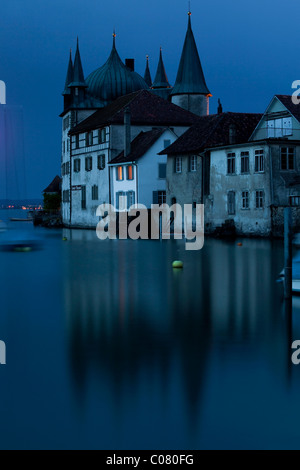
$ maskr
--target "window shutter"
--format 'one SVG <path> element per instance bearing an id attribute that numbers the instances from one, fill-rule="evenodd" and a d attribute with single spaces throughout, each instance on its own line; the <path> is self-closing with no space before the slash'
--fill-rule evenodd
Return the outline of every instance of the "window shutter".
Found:
<path id="1" fill-rule="evenodd" d="M 166 164 L 159 164 L 159 178 L 162 179 L 166 179 Z"/>
<path id="2" fill-rule="evenodd" d="M 158 196 L 158 191 L 153 191 L 153 204 L 157 204 L 159 203 Z"/>
<path id="3" fill-rule="evenodd" d="M 116 210 L 119 210 L 119 200 L 120 192 L 117 192 L 116 195 Z"/>

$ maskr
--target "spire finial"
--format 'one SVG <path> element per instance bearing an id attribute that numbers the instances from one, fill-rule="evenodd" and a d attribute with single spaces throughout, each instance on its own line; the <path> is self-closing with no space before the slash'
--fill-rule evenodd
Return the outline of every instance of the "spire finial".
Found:
<path id="1" fill-rule="evenodd" d="M 116 32 L 114 27 L 113 34 L 113 46 L 115 49 L 116 41 Z"/>
<path id="2" fill-rule="evenodd" d="M 190 17 L 192 13 L 191 12 L 191 1 L 189 0 L 188 5 L 188 16 Z"/>

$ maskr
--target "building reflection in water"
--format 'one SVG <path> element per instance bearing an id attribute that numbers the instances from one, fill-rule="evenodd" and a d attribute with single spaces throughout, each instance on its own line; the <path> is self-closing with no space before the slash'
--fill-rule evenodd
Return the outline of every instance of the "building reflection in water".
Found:
<path id="1" fill-rule="evenodd" d="M 90 380 L 95 377 L 100 388 L 105 383 L 114 399 L 116 408 L 130 406 L 139 401 L 142 389 L 155 394 L 158 386 L 160 399 L 168 407 L 172 401 L 182 407 L 181 411 L 187 418 L 191 432 L 195 432 L 201 421 L 211 364 L 217 357 L 221 365 L 226 363 L 233 354 L 244 355 L 246 368 L 249 357 L 261 354 L 278 376 L 284 377 L 288 366 L 282 359 L 289 349 L 290 334 L 282 312 L 282 290 L 275 280 L 282 267 L 280 243 L 273 245 L 268 241 L 245 241 L 243 247 L 237 247 L 235 243 L 207 240 L 202 252 L 186 252 L 182 242 L 98 241 L 94 232 L 82 231 L 68 231 L 67 236 L 72 242 L 64 246 L 64 292 L 69 352 L 72 374 L 80 402 L 84 406 L 86 389 Z M 172 261 L 179 258 L 184 261 L 184 271 L 173 271 L 171 267 Z M 130 395 L 131 405 L 124 403 L 124 395 Z"/>

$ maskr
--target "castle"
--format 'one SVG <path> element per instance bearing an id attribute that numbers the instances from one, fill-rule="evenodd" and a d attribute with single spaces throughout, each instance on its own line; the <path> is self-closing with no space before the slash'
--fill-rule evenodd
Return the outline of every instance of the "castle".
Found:
<path id="1" fill-rule="evenodd" d="M 175 84 L 171 87 L 166 73 L 161 49 L 156 75 L 152 82 L 148 57 L 144 78 L 135 71 L 133 59 L 126 59 L 124 64 L 117 51 L 115 32 L 111 52 L 106 63 L 85 78 L 83 70 L 78 40 L 74 63 L 70 54 L 65 85 L 63 93 L 64 107 L 62 114 L 62 208 L 64 224 L 69 226 L 94 227 L 97 222 L 95 214 L 98 205 L 106 202 L 115 203 L 118 196 L 112 189 L 116 174 L 112 162 L 123 151 L 126 157 L 130 156 L 131 144 L 141 133 L 146 134 L 138 141 L 157 143 L 160 136 L 162 147 L 157 149 L 157 153 L 173 142 L 194 124 L 200 116 L 209 115 L 209 99 L 211 95 L 206 83 L 191 23 L 191 13 L 189 12 L 187 30 Z M 163 167 L 166 163 L 166 157 L 160 157 L 160 167 L 157 175 L 156 194 L 160 194 L 160 200 L 165 201 L 166 184 Z M 130 171 L 130 178 L 137 179 L 137 171 L 134 160 Z M 134 201 L 144 202 L 134 194 Z M 169 131 L 163 136 L 156 131 Z"/>

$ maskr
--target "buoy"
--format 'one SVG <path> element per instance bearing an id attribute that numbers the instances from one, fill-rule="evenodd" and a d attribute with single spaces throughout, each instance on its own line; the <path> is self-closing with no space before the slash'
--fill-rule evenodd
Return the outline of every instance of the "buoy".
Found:
<path id="1" fill-rule="evenodd" d="M 172 265 L 173 268 L 178 269 L 183 269 L 183 262 L 181 261 L 174 261 Z"/>
<path id="2" fill-rule="evenodd" d="M 242 247 L 244 245 L 242 243 L 238 243 L 237 246 Z"/>
<path id="3" fill-rule="evenodd" d="M 69 240 L 65 237 L 63 237 L 63 241 L 67 241 Z"/>

